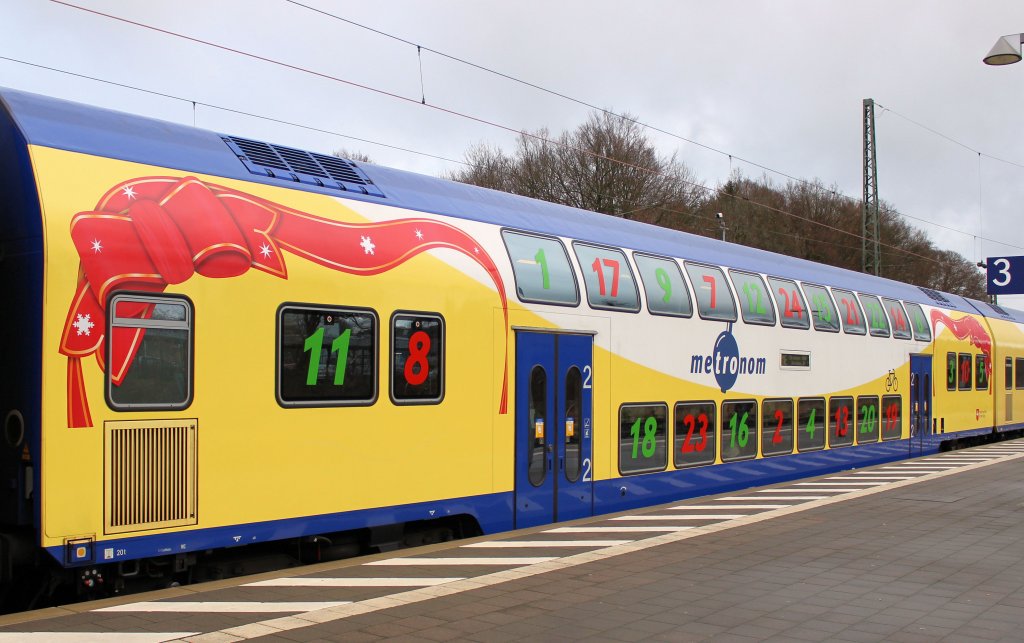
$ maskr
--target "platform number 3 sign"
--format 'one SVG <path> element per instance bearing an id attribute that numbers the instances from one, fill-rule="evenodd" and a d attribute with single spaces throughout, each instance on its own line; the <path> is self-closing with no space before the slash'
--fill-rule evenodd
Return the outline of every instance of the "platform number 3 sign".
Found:
<path id="1" fill-rule="evenodd" d="M 1024 274 L 1024 255 L 1016 257 L 1002 257 L 988 258 L 986 262 L 987 274 L 987 293 L 991 295 L 1004 294 L 1024 294 L 1024 279 L 1014 279 L 1015 274 Z"/>

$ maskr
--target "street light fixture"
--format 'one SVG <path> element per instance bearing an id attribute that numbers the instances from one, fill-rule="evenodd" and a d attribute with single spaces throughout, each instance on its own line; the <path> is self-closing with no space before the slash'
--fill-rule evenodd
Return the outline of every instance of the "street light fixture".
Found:
<path id="1" fill-rule="evenodd" d="M 1016 63 L 1022 60 L 1021 46 L 1024 41 L 1024 33 L 1020 34 L 1013 34 L 1004 36 L 999 39 L 987 55 L 983 59 L 984 63 L 990 65 L 1003 65 Z"/>

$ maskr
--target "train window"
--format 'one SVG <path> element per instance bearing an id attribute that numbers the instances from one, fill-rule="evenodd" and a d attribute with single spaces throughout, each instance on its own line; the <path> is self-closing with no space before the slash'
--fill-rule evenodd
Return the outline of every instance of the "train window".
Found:
<path id="1" fill-rule="evenodd" d="M 282 305 L 277 312 L 277 398 L 281 406 L 371 405 L 377 398 L 377 363 L 378 323 L 376 314 L 373 310 L 322 306 Z"/>
<path id="2" fill-rule="evenodd" d="M 191 302 L 185 297 L 165 295 L 139 295 L 117 294 L 110 300 L 107 335 L 111 340 L 107 342 L 105 358 L 107 367 L 106 384 L 107 402 L 114 410 L 174 410 L 187 408 L 192 402 L 194 309 Z"/>
<path id="3" fill-rule="evenodd" d="M 855 421 L 854 410 L 854 401 L 852 397 L 831 397 L 829 401 L 829 416 L 828 421 L 829 443 L 830 448 L 849 446 L 853 444 L 854 433 L 851 429 Z"/>
<path id="4" fill-rule="evenodd" d="M 882 440 L 889 440 L 900 439 L 902 436 L 902 397 L 898 395 L 886 395 L 882 397 L 882 414 L 883 420 L 881 435 Z"/>
<path id="5" fill-rule="evenodd" d="M 727 462 L 751 459 L 756 457 L 758 449 L 758 406 L 756 400 L 742 400 L 722 402 L 721 447 L 722 461 Z"/>
<path id="6" fill-rule="evenodd" d="M 989 384 L 989 364 L 988 357 L 982 353 L 975 356 L 975 390 L 988 390 Z"/>
<path id="7" fill-rule="evenodd" d="M 651 314 L 685 317 L 692 317 L 692 304 L 689 292 L 678 265 L 674 260 L 634 253 L 634 258 L 647 295 L 647 307 Z"/>
<path id="8" fill-rule="evenodd" d="M 912 326 L 914 339 L 920 341 L 931 341 L 932 337 L 928 321 L 920 305 L 915 303 L 906 303 L 906 309 Z"/>
<path id="9" fill-rule="evenodd" d="M 579 304 L 579 296 L 575 276 L 565 249 L 558 239 L 502 230 L 502 236 L 512 264 L 517 294 L 520 300 L 528 302 L 575 306 Z"/>
<path id="10" fill-rule="evenodd" d="M 567 481 L 574 482 L 579 479 L 582 468 L 583 450 L 581 446 L 584 424 L 580 415 L 583 409 L 583 379 L 580 369 L 573 365 L 565 374 L 565 416 L 564 420 L 565 450 L 565 460 L 564 471 Z"/>
<path id="11" fill-rule="evenodd" d="M 713 401 L 678 403 L 675 407 L 674 464 L 678 468 L 683 468 L 702 465 L 713 464 L 716 456 L 716 429 L 717 423 L 716 406 Z"/>
<path id="12" fill-rule="evenodd" d="M 547 375 L 545 369 L 539 365 L 535 365 L 531 371 L 530 380 L 530 393 L 528 411 L 529 426 L 534 428 L 527 432 L 528 446 L 528 478 L 530 483 L 535 486 L 540 486 L 546 477 L 547 467 L 547 422 Z"/>
<path id="13" fill-rule="evenodd" d="M 866 317 L 869 323 L 870 335 L 878 337 L 890 337 L 890 326 L 883 307 L 879 300 L 876 296 L 860 294 L 860 299 L 865 311 Z"/>
<path id="14" fill-rule="evenodd" d="M 856 404 L 858 412 L 856 440 L 858 444 L 864 444 L 877 442 L 879 438 L 880 415 L 879 400 L 878 396 L 859 396 Z"/>
<path id="15" fill-rule="evenodd" d="M 592 308 L 629 311 L 634 312 L 639 310 L 639 295 L 629 264 L 623 252 L 614 249 L 574 242 L 573 246 L 582 271 L 588 300 Z"/>
<path id="16" fill-rule="evenodd" d="M 445 352 L 444 348 L 444 320 L 439 315 L 422 313 L 395 313 L 391 320 L 391 365 L 390 390 L 392 401 L 398 404 L 414 404 L 439 403 L 444 397 Z"/>
<path id="17" fill-rule="evenodd" d="M 893 337 L 899 339 L 911 339 L 912 335 L 907 316 L 901 303 L 897 300 L 883 298 L 882 301 L 887 312 L 891 323 Z"/>
<path id="18" fill-rule="evenodd" d="M 804 283 L 803 288 L 810 302 L 810 309 L 815 330 L 829 332 L 839 332 L 840 328 L 839 316 L 827 289 L 821 286 Z"/>
<path id="19" fill-rule="evenodd" d="M 972 357 L 970 354 L 962 353 L 958 355 L 958 390 L 971 390 L 973 382 L 973 368 Z"/>
<path id="20" fill-rule="evenodd" d="M 1005 364 L 1004 387 L 1007 391 L 1013 388 L 1013 362 L 1011 357 L 1005 357 Z"/>
<path id="21" fill-rule="evenodd" d="M 685 267 L 694 289 L 699 314 L 702 319 L 725 321 L 736 321 L 737 317 L 734 300 L 721 268 L 686 262 Z"/>
<path id="22" fill-rule="evenodd" d="M 777 400 L 765 400 L 762 405 L 761 451 L 763 456 L 772 456 L 790 454 L 793 450 L 794 418 L 794 402 L 790 399 L 779 399 Z"/>
<path id="23" fill-rule="evenodd" d="M 744 322 L 753 324 L 774 326 L 776 320 L 774 308 L 767 290 L 760 275 L 738 271 L 730 270 L 730 276 L 740 300 L 740 309 Z"/>
<path id="24" fill-rule="evenodd" d="M 949 391 L 955 391 L 957 387 L 957 373 L 958 365 L 956 353 L 948 352 L 946 360 L 946 369 L 947 373 L 946 377 L 947 389 Z"/>
<path id="25" fill-rule="evenodd" d="M 816 451 L 824 448 L 827 428 L 826 408 L 824 398 L 812 398 L 808 399 L 798 399 L 798 405 L 797 448 L 798 452 Z"/>
<path id="26" fill-rule="evenodd" d="M 855 296 L 851 291 L 836 289 L 832 289 L 839 306 L 844 325 L 844 332 L 851 334 L 862 335 L 866 334 L 866 329 L 863 314 Z"/>
<path id="27" fill-rule="evenodd" d="M 769 277 L 768 281 L 780 313 L 782 327 L 805 329 L 810 328 L 810 313 L 796 283 L 790 280 Z"/>
<path id="28" fill-rule="evenodd" d="M 1024 358 L 1015 358 L 1015 389 L 1024 389 Z"/>
<path id="29" fill-rule="evenodd" d="M 619 469 L 621 474 L 650 472 L 664 470 L 667 465 L 667 404 L 650 404 L 642 405 L 628 404 L 620 407 Z"/>

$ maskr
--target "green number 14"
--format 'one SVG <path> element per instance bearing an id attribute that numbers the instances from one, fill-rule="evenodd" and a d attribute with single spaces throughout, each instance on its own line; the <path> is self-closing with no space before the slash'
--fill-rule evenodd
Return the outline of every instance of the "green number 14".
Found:
<path id="1" fill-rule="evenodd" d="M 324 328 L 320 327 L 310 336 L 306 338 L 304 345 L 304 352 L 311 352 L 306 381 L 307 386 L 312 386 L 316 384 L 319 376 L 319 368 L 324 337 Z M 332 341 L 331 352 L 337 354 L 333 384 L 337 386 L 344 386 L 344 381 L 351 334 L 351 329 L 347 329 Z"/>

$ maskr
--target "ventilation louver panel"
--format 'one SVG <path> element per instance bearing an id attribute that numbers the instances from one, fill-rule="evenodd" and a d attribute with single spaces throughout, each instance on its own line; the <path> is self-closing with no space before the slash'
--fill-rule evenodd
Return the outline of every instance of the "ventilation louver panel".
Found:
<path id="1" fill-rule="evenodd" d="M 222 136 L 225 142 L 251 173 L 283 180 L 378 197 L 385 197 L 383 193 L 356 164 L 344 159 L 238 137 Z"/>
<path id="2" fill-rule="evenodd" d="M 952 305 L 949 299 L 945 297 L 942 293 L 936 290 L 922 287 L 919 287 L 920 290 L 930 298 L 935 301 L 942 304 L 948 306 Z"/>
<path id="3" fill-rule="evenodd" d="M 133 421 L 105 423 L 104 494 L 105 533 L 112 534 L 197 524 L 197 471 L 196 466 L 197 420 L 177 421 Z"/>
<path id="4" fill-rule="evenodd" d="M 1005 317 L 1010 317 L 1009 313 L 1004 309 L 996 304 L 989 304 L 992 309 L 997 313 Z"/>

